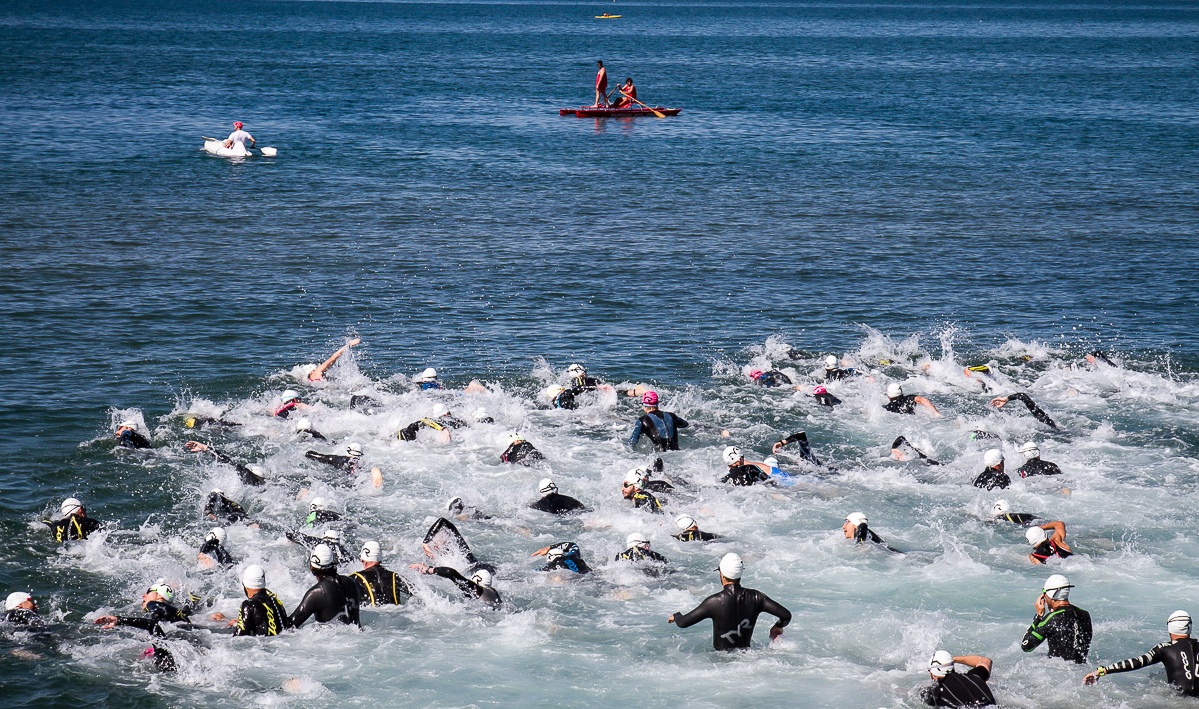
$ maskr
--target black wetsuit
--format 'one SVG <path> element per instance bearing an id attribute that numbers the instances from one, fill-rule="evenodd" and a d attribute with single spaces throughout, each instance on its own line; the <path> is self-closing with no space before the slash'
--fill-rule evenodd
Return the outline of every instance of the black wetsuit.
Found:
<path id="1" fill-rule="evenodd" d="M 1044 641 L 1048 641 L 1048 656 L 1062 658 L 1081 664 L 1085 663 L 1092 637 L 1092 624 L 1090 616 L 1085 610 L 1069 605 L 1054 611 L 1049 611 L 1042 616 L 1035 617 L 1022 640 L 1021 648 L 1025 653 L 1035 649 Z"/>
<path id="2" fill-rule="evenodd" d="M 570 389 L 577 395 L 585 392 L 594 391 L 600 386 L 601 382 L 596 378 L 583 375 L 572 379 L 570 383 Z"/>
<path id="3" fill-rule="evenodd" d="M 265 479 L 255 473 L 245 465 L 235 461 L 227 455 L 222 452 L 210 447 L 208 450 L 218 461 L 234 467 L 242 483 L 254 486 L 261 486 L 266 484 Z"/>
<path id="4" fill-rule="evenodd" d="M 326 623 L 336 619 L 345 624 L 354 624 L 360 627 L 358 587 L 351 579 L 333 573 L 318 577 L 316 584 L 309 589 L 300 603 L 288 619 L 291 625 L 299 629 L 310 617 L 314 616 L 319 623 Z"/>
<path id="5" fill-rule="evenodd" d="M 285 535 L 288 540 L 300 544 L 310 550 L 321 544 L 326 544 L 334 553 L 335 563 L 339 565 L 345 563 L 353 558 L 352 553 L 341 543 L 334 543 L 321 537 L 316 537 L 305 534 L 297 530 L 285 530 Z"/>
<path id="6" fill-rule="evenodd" d="M 580 574 L 586 574 L 591 572 L 590 566 L 581 558 L 581 551 L 577 544 L 572 542 L 554 544 L 551 548 L 563 549 L 564 555 L 551 558 L 541 571 L 547 571 L 568 570 Z"/>
<path id="7" fill-rule="evenodd" d="M 152 447 L 150 440 L 143 435 L 132 429 L 127 429 L 120 434 L 118 438 L 118 443 L 121 447 L 135 449 L 148 449 Z"/>
<path id="8" fill-rule="evenodd" d="M 31 628 L 43 628 L 46 624 L 44 620 L 36 611 L 31 609 L 17 608 L 6 612 L 3 618 L 4 622 L 19 626 Z"/>
<path id="9" fill-rule="evenodd" d="M 977 476 L 973 482 L 973 486 L 987 490 L 1000 489 L 1006 489 L 1011 483 L 1010 477 L 1002 470 L 998 470 L 994 468 L 988 467 Z"/>
<path id="10" fill-rule="evenodd" d="M 494 572 L 494 567 L 479 561 L 474 555 L 463 536 L 452 522 L 444 518 L 438 518 L 428 530 L 423 540 L 423 544 L 431 544 L 437 547 L 443 547 L 446 539 L 463 555 L 471 570 L 482 568 Z"/>
<path id="11" fill-rule="evenodd" d="M 842 404 L 842 400 L 827 392 L 812 395 L 819 405 L 829 407 L 833 407 Z"/>
<path id="12" fill-rule="evenodd" d="M 350 403 L 350 408 L 357 410 L 370 410 L 381 406 L 380 402 L 367 395 L 356 394 L 351 396 Z"/>
<path id="13" fill-rule="evenodd" d="M 1030 513 L 1006 513 L 993 518 L 999 521 L 1005 521 L 1017 524 L 1027 525 L 1034 520 L 1038 519 L 1037 515 Z"/>
<path id="14" fill-rule="evenodd" d="M 1141 656 L 1128 659 L 1102 667 L 1107 674 L 1136 670 L 1161 662 L 1165 668 L 1167 682 L 1187 696 L 1199 696 L 1199 641 L 1187 637 L 1161 643 L 1155 646 Z"/>
<path id="15" fill-rule="evenodd" d="M 1015 393 L 1006 397 L 1008 402 L 1015 401 L 1020 401 L 1024 403 L 1032 415 L 1039 421 L 1056 430 L 1058 427 L 1051 417 L 1036 404 L 1031 399 L 1026 393 Z"/>
<path id="16" fill-rule="evenodd" d="M 435 575 L 451 580 L 464 594 L 466 598 L 475 598 L 495 608 L 499 607 L 502 603 L 502 599 L 495 589 L 478 584 L 465 577 L 455 569 L 448 567 L 432 567 L 431 572 Z"/>
<path id="17" fill-rule="evenodd" d="M 144 617 L 117 617 L 117 625 L 136 627 L 147 631 L 156 636 L 166 636 L 160 623 L 166 622 L 184 624 L 190 624 L 189 613 L 184 609 L 180 609 L 169 603 L 158 601 L 153 601 L 146 604 L 145 609 L 148 615 Z"/>
<path id="18" fill-rule="evenodd" d="M 736 486 L 749 486 L 759 482 L 764 482 L 770 479 L 769 475 L 756 466 L 750 465 L 739 465 L 730 467 L 728 471 L 724 476 L 720 478 L 720 482 L 727 483 Z"/>
<path id="19" fill-rule="evenodd" d="M 310 528 L 330 522 L 336 521 L 340 521 L 344 518 L 340 514 L 329 510 L 319 509 L 310 511 L 305 520 L 305 526 Z"/>
<path id="20" fill-rule="evenodd" d="M 881 546 L 892 552 L 901 553 L 899 550 L 887 545 L 883 539 L 872 530 L 869 529 L 867 523 L 863 523 L 856 526 L 853 537 L 855 544 L 860 545 L 867 541 Z"/>
<path id="21" fill-rule="evenodd" d="M 184 419 L 184 426 L 191 429 L 202 430 L 209 428 L 229 428 L 242 426 L 241 423 L 227 421 L 217 418 L 201 416 L 190 416 Z"/>
<path id="22" fill-rule="evenodd" d="M 1047 539 L 1032 550 L 1030 555 L 1044 564 L 1050 558 L 1054 556 L 1061 558 L 1066 558 L 1073 555 L 1072 552 L 1060 547 L 1051 539 Z"/>
<path id="23" fill-rule="evenodd" d="M 708 597 L 689 613 L 675 613 L 675 624 L 680 628 L 686 628 L 708 618 L 713 621 L 713 647 L 717 650 L 749 649 L 759 613 L 765 612 L 779 617 L 774 627 L 783 628 L 791 621 L 791 612 L 760 591 L 742 587 L 738 581 L 724 586 L 721 591 Z"/>
<path id="24" fill-rule="evenodd" d="M 1051 462 L 1041 460 L 1040 458 L 1032 458 L 1015 471 L 1023 478 L 1040 475 L 1060 475 L 1062 472 L 1059 466 Z"/>
<path id="25" fill-rule="evenodd" d="M 915 453 L 918 457 L 920 461 L 928 465 L 941 465 L 938 461 L 932 459 L 916 448 L 903 436 L 898 436 L 891 445 L 892 450 L 905 447 Z"/>
<path id="26" fill-rule="evenodd" d="M 586 511 L 584 504 L 572 497 L 555 492 L 546 495 L 529 505 L 533 509 L 557 515 Z"/>
<path id="27" fill-rule="evenodd" d="M 805 431 L 800 431 L 792 434 L 780 441 L 784 447 L 792 443 L 798 443 L 801 458 L 810 462 L 816 465 L 821 465 L 821 463 L 811 450 L 810 444 Z"/>
<path id="28" fill-rule="evenodd" d="M 174 672 L 178 670 L 177 662 L 172 653 L 168 650 L 160 645 L 155 644 L 151 646 L 152 652 L 151 656 L 155 666 L 159 671 L 166 672 Z"/>
<path id="29" fill-rule="evenodd" d="M 449 429 L 457 429 L 467 426 L 466 422 L 452 416 L 446 415 L 435 419 L 429 418 L 423 418 L 408 425 L 398 433 L 398 437 L 402 440 L 407 441 L 412 441 L 416 439 L 417 434 L 421 428 L 428 428 L 438 431 Z"/>
<path id="30" fill-rule="evenodd" d="M 939 707 L 977 707 L 995 705 L 995 699 L 987 684 L 991 673 L 984 667 L 974 667 L 965 673 L 949 672 L 946 676 L 925 689 L 923 693 L 923 700 L 927 705 Z"/>
<path id="31" fill-rule="evenodd" d="M 705 532 L 698 530 L 687 530 L 673 536 L 680 541 L 685 542 L 699 541 L 704 542 L 722 538 L 720 535 Z"/>
<path id="32" fill-rule="evenodd" d="M 656 409 L 644 414 L 637 419 L 632 433 L 628 439 L 629 446 L 635 447 L 643 433 L 648 436 L 657 451 L 679 450 L 678 441 L 678 429 L 689 427 L 689 423 L 672 413 Z"/>
<path id="33" fill-rule="evenodd" d="M 662 555 L 650 549 L 645 549 L 638 546 L 634 546 L 629 548 L 615 556 L 614 561 L 625 561 L 634 562 L 645 561 L 663 564 L 667 564 L 668 560 Z"/>
<path id="34" fill-rule="evenodd" d="M 50 527 L 55 541 L 60 542 L 67 540 L 74 540 L 87 539 L 89 535 L 102 527 L 102 523 L 94 519 L 72 515 L 64 519 L 55 521 L 41 520 Z"/>
<path id="35" fill-rule="evenodd" d="M 276 595 L 267 589 L 259 589 L 255 595 L 242 602 L 234 632 L 234 636 L 277 636 L 284 630 L 292 627 L 291 620 Z"/>
<path id="36" fill-rule="evenodd" d="M 576 401 L 576 391 L 572 389 L 565 389 L 555 396 L 552 402 L 554 408 L 566 409 L 571 410 L 576 409 L 578 405 Z"/>
<path id="37" fill-rule="evenodd" d="M 234 523 L 248 519 L 248 515 L 242 506 L 220 493 L 214 492 L 209 494 L 204 507 L 204 515 L 216 519 Z"/>
<path id="38" fill-rule="evenodd" d="M 643 509 L 655 514 L 659 514 L 663 512 L 663 507 L 664 501 L 660 501 L 658 498 L 648 491 L 643 489 L 636 489 L 628 499 L 632 500 L 635 509 Z"/>
<path id="39" fill-rule="evenodd" d="M 849 378 L 858 374 L 857 370 L 849 369 L 835 368 L 831 369 L 825 368 L 824 373 L 826 381 L 833 381 L 849 379 Z"/>
<path id="40" fill-rule="evenodd" d="M 316 451 L 306 451 L 305 457 L 331 466 L 343 472 L 351 473 L 356 472 L 360 458 L 356 456 L 341 455 L 320 453 Z"/>
<path id="41" fill-rule="evenodd" d="M 673 492 L 675 488 L 672 484 L 664 480 L 644 480 L 642 484 L 643 489 L 658 493 Z"/>
<path id="42" fill-rule="evenodd" d="M 767 387 L 776 387 L 793 384 L 792 380 L 784 373 L 776 370 L 770 370 L 760 374 L 754 381 L 759 385 Z"/>
<path id="43" fill-rule="evenodd" d="M 891 413 L 906 414 L 914 414 L 917 404 L 916 399 L 916 395 L 903 395 L 889 399 L 887 403 L 883 405 L 883 409 Z"/>
<path id="44" fill-rule="evenodd" d="M 313 439 L 318 441 L 328 443 L 328 438 L 319 432 L 312 429 L 303 429 L 305 430 L 298 431 L 298 433 L 307 435 Z"/>
<path id="45" fill-rule="evenodd" d="M 406 597 L 413 596 L 413 590 L 411 586 L 403 577 L 379 564 L 363 570 L 350 574 L 349 578 L 358 586 L 360 601 L 373 606 L 382 605 L 400 605 L 404 603 Z"/>
<path id="46" fill-rule="evenodd" d="M 543 454 L 527 441 L 521 440 L 511 443 L 507 449 L 501 454 L 500 459 L 503 462 L 517 464 L 528 465 L 545 459 Z"/>
<path id="47" fill-rule="evenodd" d="M 221 566 L 231 566 L 237 562 L 222 545 L 215 539 L 206 539 L 199 550 L 199 554 L 204 554 L 212 558 Z"/>

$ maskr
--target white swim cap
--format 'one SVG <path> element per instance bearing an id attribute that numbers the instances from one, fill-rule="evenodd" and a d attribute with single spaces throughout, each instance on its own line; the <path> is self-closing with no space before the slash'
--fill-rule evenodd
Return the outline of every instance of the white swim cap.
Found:
<path id="1" fill-rule="evenodd" d="M 14 610 L 23 603 L 32 599 L 32 597 L 29 593 L 17 591 L 9 594 L 6 599 L 5 606 L 5 611 L 10 611 Z M 1189 626 L 1189 616 L 1188 618 L 1188 628 Z"/>
<path id="2" fill-rule="evenodd" d="M 170 602 L 173 598 L 175 593 L 173 587 L 166 583 L 165 580 L 160 578 L 155 583 L 155 584 L 149 587 L 148 592 L 154 592 L 161 596 L 166 602 Z"/>
<path id="3" fill-rule="evenodd" d="M 262 589 L 266 587 L 265 569 L 259 565 L 250 565 L 245 568 L 242 574 L 241 580 L 243 587 L 254 589 Z"/>
<path id="4" fill-rule="evenodd" d="M 1005 461 L 1002 451 L 998 449 L 988 449 L 984 455 L 984 465 L 989 468 L 992 467 L 996 467 Z"/>
<path id="5" fill-rule="evenodd" d="M 326 529 L 321 536 L 323 540 L 336 544 L 341 543 L 341 532 L 334 529 Z"/>
<path id="6" fill-rule="evenodd" d="M 450 499 L 447 503 L 446 508 L 448 512 L 456 514 L 462 512 L 465 508 L 462 498 L 456 496 Z"/>
<path id="7" fill-rule="evenodd" d="M 891 383 L 887 385 L 886 394 L 888 398 L 896 398 L 903 395 L 903 387 L 898 383 Z"/>
<path id="8" fill-rule="evenodd" d="M 433 406 L 431 418 L 438 418 L 450 415 L 450 409 L 444 404 L 438 403 Z"/>
<path id="9" fill-rule="evenodd" d="M 560 385 L 551 385 L 546 388 L 543 393 L 545 400 L 552 401 L 559 395 L 566 391 L 566 388 Z"/>
<path id="10" fill-rule="evenodd" d="M 1167 623 L 1168 633 L 1174 635 L 1190 635 L 1192 622 L 1190 614 L 1183 610 L 1177 610 L 1170 614 Z"/>
<path id="11" fill-rule="evenodd" d="M 63 501 L 60 506 L 60 512 L 61 516 L 66 517 L 72 515 L 75 511 L 83 508 L 82 502 L 76 498 L 71 497 Z"/>
<path id="12" fill-rule="evenodd" d="M 1048 537 L 1047 531 L 1040 527 L 1031 527 L 1026 530 L 1026 539 L 1030 545 L 1037 546 L 1046 541 Z"/>
<path id="13" fill-rule="evenodd" d="M 736 446 L 727 446 L 723 451 L 722 456 L 727 465 L 733 465 L 743 458 L 741 450 Z"/>
<path id="14" fill-rule="evenodd" d="M 327 544 L 319 544 L 312 550 L 309 561 L 310 567 L 317 570 L 327 570 L 335 567 L 335 556 L 333 551 Z"/>
<path id="15" fill-rule="evenodd" d="M 731 580 L 739 580 L 742 576 L 744 568 L 744 564 L 740 556 L 735 553 L 727 553 L 721 559 L 718 566 L 718 570 L 724 578 Z"/>
<path id="16" fill-rule="evenodd" d="M 381 562 L 381 548 L 379 542 L 375 541 L 366 541 L 363 546 L 360 555 L 360 560 L 366 562 Z"/>
<path id="17" fill-rule="evenodd" d="M 222 496 L 224 496 L 224 492 L 222 488 L 212 488 L 209 495 L 214 494 Z"/>
<path id="18" fill-rule="evenodd" d="M 471 575 L 471 581 L 483 587 L 488 588 L 492 587 L 493 579 L 491 572 L 486 569 L 478 569 Z"/>
<path id="19" fill-rule="evenodd" d="M 869 523 L 867 518 L 862 512 L 854 512 L 846 515 L 846 521 L 850 523 L 855 527 L 859 526 L 862 524 Z"/>
<path id="20" fill-rule="evenodd" d="M 838 358 L 834 355 L 828 355 L 825 359 L 825 369 L 835 369 L 838 364 Z"/>
<path id="21" fill-rule="evenodd" d="M 134 429 L 138 428 L 138 422 L 132 419 L 125 419 L 118 424 L 117 428 L 130 428 Z"/>
<path id="22" fill-rule="evenodd" d="M 1034 441 L 1029 441 L 1021 446 L 1020 451 L 1024 456 L 1026 460 L 1031 460 L 1040 456 L 1040 451 L 1038 446 Z"/>
<path id="23" fill-rule="evenodd" d="M 552 479 L 548 478 L 540 480 L 539 487 L 539 494 L 546 495 L 558 492 L 558 488 Z"/>
<path id="24" fill-rule="evenodd" d="M 684 531 L 694 526 L 698 526 L 693 517 L 683 514 L 685 515 L 679 515 L 675 520 L 675 524 L 679 529 Z"/>
<path id="25" fill-rule="evenodd" d="M 548 559 L 553 559 L 561 557 L 565 555 L 565 551 L 559 545 L 555 545 L 550 547 L 546 555 Z"/>
<path id="26" fill-rule="evenodd" d="M 637 467 L 628 471 L 623 481 L 625 485 L 631 485 L 640 486 L 644 481 L 647 476 L 646 472 L 643 468 Z"/>
<path id="27" fill-rule="evenodd" d="M 573 377 L 585 376 L 586 371 L 582 364 L 574 363 L 567 368 L 566 372 Z"/>
<path id="28" fill-rule="evenodd" d="M 648 548 L 650 542 L 642 533 L 638 532 L 630 533 L 626 538 L 626 547 L 630 548 L 643 546 Z"/>
<path id="29" fill-rule="evenodd" d="M 437 370 L 431 367 L 425 369 L 416 377 L 415 381 L 420 382 L 427 382 L 436 380 L 438 376 Z"/>
<path id="30" fill-rule="evenodd" d="M 938 650 L 933 655 L 928 664 L 928 670 L 934 677 L 943 678 L 949 673 L 954 671 L 954 663 L 952 655 L 948 652 L 944 650 Z"/>
<path id="31" fill-rule="evenodd" d="M 993 505 L 992 510 L 993 516 L 1001 516 L 1007 514 L 1011 511 L 1010 505 L 1008 501 L 1004 499 L 1000 499 Z"/>
<path id="32" fill-rule="evenodd" d="M 355 458 L 363 456 L 362 450 L 359 444 L 355 442 L 350 442 L 352 443 L 347 444 L 346 450 L 348 455 Z"/>
<path id="33" fill-rule="evenodd" d="M 285 403 L 290 401 L 299 399 L 300 397 L 299 393 L 295 390 L 291 389 L 286 389 L 281 395 L 281 400 Z"/>
<path id="34" fill-rule="evenodd" d="M 295 428 L 296 432 L 302 432 L 311 431 L 313 427 L 310 419 L 305 417 L 297 419 Z"/>
<path id="35" fill-rule="evenodd" d="M 227 532 L 222 528 L 214 528 L 205 536 L 205 541 L 214 540 L 220 545 L 224 545 L 227 539 Z"/>
<path id="36" fill-rule="evenodd" d="M 1042 589 L 1042 593 L 1048 596 L 1053 600 L 1058 601 L 1064 601 L 1069 599 L 1069 589 L 1073 587 L 1065 576 L 1060 574 L 1054 574 L 1047 579 Z"/>
<path id="37" fill-rule="evenodd" d="M 490 415 L 486 408 L 480 407 L 474 411 L 473 416 L 476 421 L 481 421 L 484 419 L 490 418 Z"/>
<path id="38" fill-rule="evenodd" d="M 260 478 L 265 478 L 266 471 L 261 465 L 251 464 L 246 466 L 249 471 L 256 476 Z"/>
<path id="39" fill-rule="evenodd" d="M 526 440 L 519 432 L 513 432 L 509 437 L 509 443 L 511 444 Z"/>
<path id="40" fill-rule="evenodd" d="M 780 465 L 778 459 L 774 456 L 767 456 L 762 462 L 772 467 L 772 468 L 776 468 Z"/>
<path id="41" fill-rule="evenodd" d="M 313 497 L 310 501 L 310 511 L 314 512 L 318 510 L 322 510 L 326 509 L 326 502 L 323 498 L 319 497 Z"/>

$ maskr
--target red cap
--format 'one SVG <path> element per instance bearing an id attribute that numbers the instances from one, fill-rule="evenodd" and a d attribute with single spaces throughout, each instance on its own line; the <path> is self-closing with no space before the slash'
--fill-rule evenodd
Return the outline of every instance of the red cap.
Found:
<path id="1" fill-rule="evenodd" d="M 243 122 L 234 122 L 233 125 L 236 129 L 240 130 L 243 126 Z"/>
<path id="2" fill-rule="evenodd" d="M 823 385 L 819 385 L 814 388 L 814 395 L 826 394 L 827 390 Z"/>
<path id="3" fill-rule="evenodd" d="M 759 369 L 753 369 L 749 374 L 750 379 L 757 379 L 762 376 L 763 372 Z"/>

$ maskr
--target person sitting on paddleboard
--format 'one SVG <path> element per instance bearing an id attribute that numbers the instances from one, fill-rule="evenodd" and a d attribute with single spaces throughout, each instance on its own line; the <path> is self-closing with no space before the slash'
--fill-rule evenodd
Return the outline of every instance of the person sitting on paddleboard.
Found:
<path id="1" fill-rule="evenodd" d="M 251 148 L 255 146 L 255 140 L 249 132 L 243 131 L 243 122 L 233 122 L 234 130 L 224 142 L 223 144 L 225 148 L 232 148 L 236 145 L 244 150 L 244 144 L 248 139 Z"/>
<path id="2" fill-rule="evenodd" d="M 598 69 L 595 81 L 595 98 L 594 107 L 608 107 L 607 95 L 608 91 L 607 84 L 607 73 L 601 60 L 597 62 Z"/>
<path id="3" fill-rule="evenodd" d="M 613 108 L 624 108 L 631 107 L 637 98 L 637 93 L 632 79 L 630 76 L 618 89 L 620 96 L 612 105 Z"/>

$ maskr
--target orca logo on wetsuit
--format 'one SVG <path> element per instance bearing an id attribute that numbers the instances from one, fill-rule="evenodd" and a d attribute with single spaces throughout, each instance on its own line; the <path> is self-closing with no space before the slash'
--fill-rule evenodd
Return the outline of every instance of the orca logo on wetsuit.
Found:
<path id="1" fill-rule="evenodd" d="M 751 629 L 753 625 L 749 619 L 742 619 L 739 623 L 737 628 L 722 634 L 721 637 L 727 641 L 732 642 L 734 636 L 739 638 L 742 632 L 747 629 Z"/>

